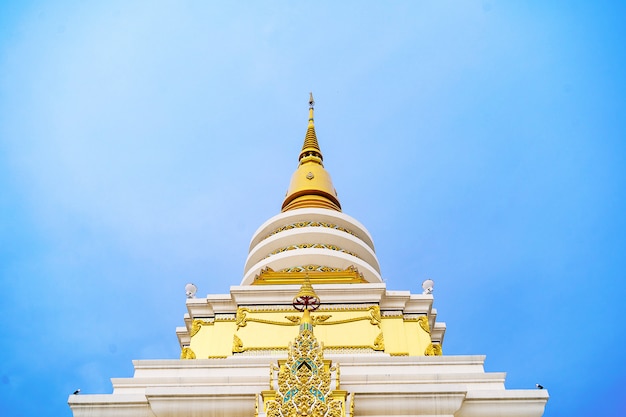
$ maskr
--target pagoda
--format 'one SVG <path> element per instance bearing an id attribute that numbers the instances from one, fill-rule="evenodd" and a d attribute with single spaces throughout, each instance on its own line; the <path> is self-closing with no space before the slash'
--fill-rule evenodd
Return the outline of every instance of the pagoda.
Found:
<path id="1" fill-rule="evenodd" d="M 132 378 L 112 378 L 112 394 L 71 395 L 68 402 L 75 417 L 213 417 L 246 416 L 267 417 L 453 416 L 457 417 L 542 416 L 549 395 L 546 390 L 509 390 L 505 388 L 505 374 L 484 372 L 484 355 L 445 355 L 442 349 L 446 326 L 438 321 L 432 293 L 427 284 L 423 293 L 389 290 L 382 278 L 372 238 L 363 224 L 343 212 L 330 176 L 325 168 L 314 125 L 314 102 L 311 94 L 309 102 L 309 117 L 304 142 L 280 212 L 260 226 L 252 237 L 240 285 L 230 287 L 230 294 L 211 294 L 201 298 L 191 293 L 186 302 L 185 326 L 176 329 L 181 349 L 180 359 L 133 360 L 135 371 Z"/>

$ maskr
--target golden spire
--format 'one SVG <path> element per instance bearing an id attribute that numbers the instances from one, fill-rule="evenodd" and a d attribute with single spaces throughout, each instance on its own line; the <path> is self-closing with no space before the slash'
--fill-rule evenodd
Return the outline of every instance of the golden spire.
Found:
<path id="1" fill-rule="evenodd" d="M 309 114 L 308 125 L 303 146 L 299 158 L 300 164 L 304 163 L 303 158 L 306 158 L 306 161 L 312 161 L 322 165 L 323 158 L 317 139 L 314 124 L 314 107 L 315 103 L 311 91 L 309 102 Z"/>
<path id="2" fill-rule="evenodd" d="M 309 106 L 309 116 L 307 129 L 302 149 L 299 155 L 299 165 L 291 180 L 289 188 L 282 206 L 282 212 L 299 208 L 324 208 L 341 211 L 341 207 L 330 176 L 323 166 L 323 157 L 317 140 L 314 123 L 314 101 L 312 93 L 310 93 Z"/>

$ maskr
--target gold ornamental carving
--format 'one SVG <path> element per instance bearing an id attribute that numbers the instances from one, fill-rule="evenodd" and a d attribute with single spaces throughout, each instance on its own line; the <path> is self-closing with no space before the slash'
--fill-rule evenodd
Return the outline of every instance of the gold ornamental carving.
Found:
<path id="1" fill-rule="evenodd" d="M 421 316 L 418 318 L 418 322 L 420 326 L 423 330 L 429 334 L 430 334 L 430 329 L 429 325 L 428 318 L 427 316 Z"/>
<path id="2" fill-rule="evenodd" d="M 278 366 L 270 364 L 270 390 L 262 392 L 267 417 L 345 417 L 345 406 L 348 393 L 339 389 L 339 365 L 333 366 L 331 361 L 325 360 L 323 354 L 323 346 L 315 337 L 313 331 L 313 320 L 309 311 L 316 311 L 320 304 L 319 299 L 307 280 L 295 298 L 293 304 L 294 308 L 303 312 L 300 322 L 299 333 L 293 342 L 289 343 L 287 359 L 278 362 Z"/>
<path id="3" fill-rule="evenodd" d="M 311 248 L 322 249 L 326 249 L 336 251 L 350 255 L 360 259 L 360 257 L 355 253 L 342 248 L 335 245 L 320 243 L 305 243 L 301 244 L 296 244 L 285 247 L 280 248 L 273 251 L 264 258 L 264 259 L 271 256 L 288 251 L 299 249 L 306 249 Z"/>
<path id="4" fill-rule="evenodd" d="M 424 353 L 427 356 L 441 356 L 442 354 L 442 348 L 440 344 L 435 344 L 431 343 L 426 349 Z"/>
<path id="5" fill-rule="evenodd" d="M 190 337 L 192 337 L 196 335 L 200 330 L 203 325 L 213 325 L 213 322 L 198 319 L 194 319 L 192 323 L 192 327 L 190 333 Z"/>
<path id="6" fill-rule="evenodd" d="M 196 359 L 196 356 L 192 349 L 188 347 L 184 347 L 181 352 L 180 360 L 181 359 Z"/>
<path id="7" fill-rule="evenodd" d="M 345 409 L 343 401 L 336 399 L 339 393 L 332 389 L 333 374 L 337 378 L 338 367 L 329 367 L 323 357 L 323 350 L 321 345 L 314 336 L 311 330 L 306 329 L 301 331 L 295 341 L 289 345 L 288 359 L 279 367 L 276 384 L 271 380 L 275 392 L 265 404 L 267 417 L 311 416 L 316 417 L 341 417 L 345 415 Z M 270 369 L 273 376 L 275 367 Z"/>
<path id="8" fill-rule="evenodd" d="M 233 343 L 232 352 L 235 353 L 240 353 L 244 351 L 244 348 L 243 343 L 240 338 L 236 335 L 233 335 Z"/>
<path id="9" fill-rule="evenodd" d="M 379 327 L 382 319 L 379 306 L 375 305 L 369 307 L 367 310 L 370 315 L 364 316 L 354 317 L 346 319 L 336 320 L 329 320 L 333 315 L 318 315 L 312 316 L 313 325 L 336 325 L 360 321 L 367 320 L 373 325 Z M 286 322 L 280 321 L 264 319 L 247 316 L 252 311 L 248 308 L 244 307 L 239 307 L 235 319 L 237 328 L 246 327 L 249 322 L 253 322 L 270 325 L 291 326 L 296 326 L 300 324 L 300 317 L 292 315 L 285 316 Z"/>
<path id="10" fill-rule="evenodd" d="M 349 234 L 358 238 L 356 234 L 350 230 L 342 227 L 335 224 L 323 222 L 313 221 L 309 221 L 305 222 L 300 222 L 294 223 L 280 227 L 276 229 L 262 239 L 267 238 L 283 231 L 299 228 L 308 227 L 322 227 L 335 229 Z"/>
<path id="11" fill-rule="evenodd" d="M 373 345 L 373 349 L 377 351 L 384 351 L 385 347 L 384 340 L 384 338 L 382 331 L 376 338 Z"/>
<path id="12" fill-rule="evenodd" d="M 309 265 L 296 266 L 279 270 L 278 272 L 285 272 L 289 273 L 298 272 L 305 272 L 309 271 L 314 272 L 341 272 L 343 269 L 335 268 L 321 265 L 307 264 Z"/>
<path id="13" fill-rule="evenodd" d="M 235 321 L 236 321 L 237 330 L 241 327 L 245 327 L 247 324 L 247 314 L 250 310 L 247 308 L 243 307 L 239 307 L 237 310 L 236 317 Z"/>

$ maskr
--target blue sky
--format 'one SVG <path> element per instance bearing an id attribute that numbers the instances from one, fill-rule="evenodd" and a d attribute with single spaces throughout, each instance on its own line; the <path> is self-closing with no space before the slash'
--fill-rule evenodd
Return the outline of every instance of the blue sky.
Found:
<path id="1" fill-rule="evenodd" d="M 66 397 L 78 387 L 85 393 L 110 393 L 110 377 L 131 377 L 133 359 L 176 358 L 180 354 L 174 329 L 183 324 L 186 282 L 196 282 L 200 294 L 223 293 L 241 281 L 249 240 L 259 224 L 278 212 L 305 133 L 309 90 L 315 93 L 317 136 L 345 212 L 360 220 L 373 235 L 383 275 L 390 289 L 419 291 L 424 278 L 434 278 L 438 319 L 447 323 L 444 354 L 487 354 L 486 371 L 507 372 L 507 388 L 533 388 L 538 381 L 552 394 L 544 416 L 626 415 L 623 388 L 626 384 L 624 313 L 626 238 L 626 51 L 623 46 L 625 6 L 621 2 L 545 1 L 494 1 L 304 2 L 107 1 L 5 1 L 0 4 L 0 298 L 0 411 L 13 417 L 71 416 Z"/>

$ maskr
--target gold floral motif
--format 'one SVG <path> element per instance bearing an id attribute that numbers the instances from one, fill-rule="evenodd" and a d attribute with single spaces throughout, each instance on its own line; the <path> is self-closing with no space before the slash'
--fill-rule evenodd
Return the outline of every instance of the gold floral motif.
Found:
<path id="1" fill-rule="evenodd" d="M 384 351 L 385 347 L 384 340 L 384 338 L 382 331 L 376 338 L 374 342 L 373 349 L 377 351 Z"/>
<path id="2" fill-rule="evenodd" d="M 232 352 L 235 353 L 240 353 L 244 351 L 243 343 L 239 337 L 237 335 L 233 335 L 233 343 Z"/>
<path id="3" fill-rule="evenodd" d="M 288 358 L 285 363 L 280 366 L 278 373 L 278 388 L 273 399 L 266 402 L 266 413 L 267 417 L 311 416 L 316 417 L 343 417 L 343 402 L 334 398 L 331 387 L 332 371 L 324 362 L 322 347 L 310 330 L 301 330 L 297 338 L 289 346 Z"/>
<path id="4" fill-rule="evenodd" d="M 354 236 L 358 238 L 356 234 L 350 230 L 342 227 L 335 224 L 315 221 L 308 221 L 306 222 L 300 222 L 294 223 L 280 227 L 276 229 L 272 232 L 263 238 L 264 239 L 274 235 L 283 231 L 290 230 L 295 228 L 312 227 L 323 227 L 335 229 L 349 234 Z"/>
<path id="5" fill-rule="evenodd" d="M 312 316 L 312 321 L 314 326 L 320 324 L 326 324 L 325 322 L 331 317 L 333 317 L 330 315 L 315 315 L 317 316 Z"/>
<path id="6" fill-rule="evenodd" d="M 427 356 L 441 356 L 442 354 L 442 348 L 440 344 L 435 344 L 431 343 L 426 349 L 424 353 Z"/>
<path id="7" fill-rule="evenodd" d="M 304 243 L 302 244 L 292 245 L 274 250 L 274 251 L 267 255 L 264 259 L 274 255 L 288 251 L 299 249 L 317 248 L 333 250 L 351 255 L 360 259 L 360 258 L 357 254 L 344 249 L 334 245 L 319 243 Z"/>
<path id="8" fill-rule="evenodd" d="M 192 323 L 192 328 L 190 333 L 190 337 L 192 337 L 196 335 L 200 330 L 203 325 L 213 325 L 213 323 L 212 322 L 198 319 L 194 319 Z"/>
<path id="9" fill-rule="evenodd" d="M 430 334 L 430 329 L 429 325 L 428 318 L 427 316 L 421 316 L 418 318 L 418 322 L 421 328 L 426 332 Z"/>
<path id="10" fill-rule="evenodd" d="M 324 272 L 342 272 L 343 270 L 339 268 L 334 268 L 325 266 L 310 264 L 308 265 L 296 266 L 282 269 L 275 272 L 305 272 L 309 271 L 311 272 L 315 271 Z"/>
<path id="11" fill-rule="evenodd" d="M 196 359 L 196 356 L 192 349 L 188 347 L 183 347 L 183 350 L 182 348 L 180 359 Z"/>

